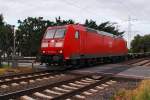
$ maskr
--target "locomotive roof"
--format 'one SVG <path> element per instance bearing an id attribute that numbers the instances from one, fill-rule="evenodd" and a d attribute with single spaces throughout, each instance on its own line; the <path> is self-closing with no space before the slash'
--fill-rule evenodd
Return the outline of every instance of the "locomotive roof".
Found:
<path id="1" fill-rule="evenodd" d="M 99 34 L 112 37 L 121 38 L 123 37 L 119 36 L 103 31 L 101 31 L 91 28 L 83 26 L 85 25 L 80 24 L 77 25 L 79 25 L 86 28 L 87 31 L 89 31 Z"/>
<path id="2" fill-rule="evenodd" d="M 86 27 L 87 29 L 87 31 L 95 32 L 95 33 L 103 35 L 113 37 L 117 37 L 115 38 L 120 37 L 122 36 L 118 36 L 104 31 L 101 31 L 90 28 Z"/>
<path id="3" fill-rule="evenodd" d="M 80 24 L 67 24 L 69 25 L 56 26 L 48 27 L 48 29 L 59 28 L 65 28 L 71 25 L 75 26 L 79 26 L 84 27 L 87 31 L 92 32 L 103 35 L 113 37 L 117 37 L 115 38 L 119 37 L 118 38 L 120 37 L 121 39 L 121 36 L 118 36 L 104 31 L 100 31 L 92 28 L 85 27 L 84 25 Z"/>

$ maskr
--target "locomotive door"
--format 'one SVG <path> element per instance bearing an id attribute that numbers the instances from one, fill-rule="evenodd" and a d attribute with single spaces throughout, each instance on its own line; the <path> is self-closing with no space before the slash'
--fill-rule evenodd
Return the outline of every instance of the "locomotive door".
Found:
<path id="1" fill-rule="evenodd" d="M 77 59 L 80 55 L 80 32 L 81 31 L 77 30 L 75 32 L 75 38 L 74 36 L 75 40 L 74 45 L 73 45 L 75 57 L 77 57 Z"/>
<path id="2" fill-rule="evenodd" d="M 82 30 L 77 30 L 75 33 L 75 38 L 77 46 L 77 49 L 75 51 L 78 56 L 82 56 L 84 54 L 85 42 L 85 38 L 83 37 L 85 37 Z"/>

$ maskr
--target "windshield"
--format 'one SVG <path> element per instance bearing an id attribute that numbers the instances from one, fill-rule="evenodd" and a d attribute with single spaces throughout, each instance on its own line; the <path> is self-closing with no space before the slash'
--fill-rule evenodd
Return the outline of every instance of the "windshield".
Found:
<path id="1" fill-rule="evenodd" d="M 53 38 L 55 31 L 56 30 L 47 30 L 45 37 L 46 39 L 49 38 Z"/>
<path id="2" fill-rule="evenodd" d="M 63 38 L 65 35 L 65 29 L 49 29 L 51 30 L 47 30 L 45 37 L 46 39 L 51 38 Z"/>

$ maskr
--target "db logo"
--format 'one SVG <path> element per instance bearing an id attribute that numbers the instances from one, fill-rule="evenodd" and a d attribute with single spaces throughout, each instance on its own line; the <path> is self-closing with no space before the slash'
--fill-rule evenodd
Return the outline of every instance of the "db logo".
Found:
<path id="1" fill-rule="evenodd" d="M 109 42 L 109 46 L 111 49 L 112 45 L 112 42 Z"/>

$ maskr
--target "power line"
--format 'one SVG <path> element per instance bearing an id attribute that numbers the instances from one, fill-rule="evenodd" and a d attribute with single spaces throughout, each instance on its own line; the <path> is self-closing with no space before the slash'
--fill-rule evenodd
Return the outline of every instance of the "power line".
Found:
<path id="1" fill-rule="evenodd" d="M 127 19 L 128 23 L 127 36 L 128 42 L 127 40 L 128 44 L 128 48 L 130 48 L 131 44 L 131 38 L 133 34 L 131 33 L 134 32 L 133 30 L 132 32 L 132 24 L 133 26 L 132 22 L 135 21 L 137 21 L 137 19 L 133 19 L 130 15 L 133 15 L 131 14 L 136 15 L 134 11 L 132 10 L 134 9 L 131 9 L 123 2 L 119 0 L 119 3 L 127 9 L 129 13 L 128 17 L 128 21 Z"/>
<path id="2" fill-rule="evenodd" d="M 85 12 L 85 11 L 94 15 L 101 16 L 99 14 L 92 11 L 86 8 L 80 8 L 82 7 L 75 4 L 77 3 L 73 1 L 71 2 L 70 2 L 66 0 L 62 1 L 65 2 L 67 4 L 69 4 L 69 6 L 72 6 L 77 8 L 80 9 L 80 10 Z M 103 17 L 101 17 L 104 22 L 104 20 L 107 21 L 107 19 Z"/>
<path id="3" fill-rule="evenodd" d="M 118 1 L 122 6 L 123 9 L 125 7 L 128 11 L 130 16 L 131 15 L 133 14 L 136 15 L 133 10 L 128 7 L 122 0 L 121 1 L 119 0 Z M 124 7 L 123 8 L 123 6 L 124 6 Z"/>
<path id="4" fill-rule="evenodd" d="M 133 11 L 133 9 L 138 8 L 135 6 L 135 3 L 132 3 L 132 6 L 131 6 L 133 9 L 128 9 Z M 144 15 L 146 17 L 146 14 L 144 13 L 142 14 L 142 17 Z M 136 16 L 137 12 L 133 14 Z M 143 10 L 145 9 L 139 9 L 142 10 L 142 12 L 144 12 Z M 131 3 L 129 3 L 130 5 Z M 134 11 L 135 12 L 135 11 Z"/>
<path id="5" fill-rule="evenodd" d="M 128 37 L 127 35 L 128 39 L 128 48 L 130 48 L 131 39 L 132 35 L 132 23 L 133 21 L 137 21 L 137 19 L 132 19 L 131 16 L 128 16 Z"/>

